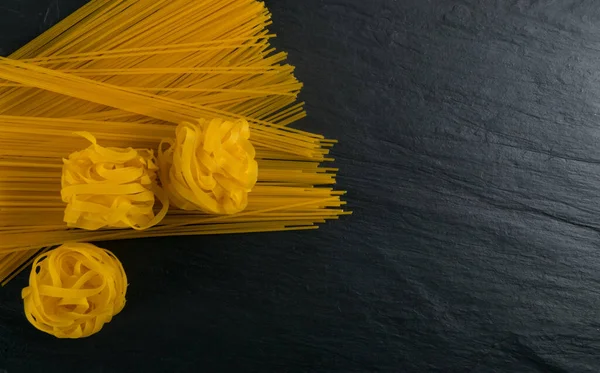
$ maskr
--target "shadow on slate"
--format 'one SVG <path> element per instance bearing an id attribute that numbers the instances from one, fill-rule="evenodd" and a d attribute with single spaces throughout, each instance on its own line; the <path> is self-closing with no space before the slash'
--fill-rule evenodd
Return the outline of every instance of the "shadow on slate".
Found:
<path id="1" fill-rule="evenodd" d="M 83 372 L 190 371 L 367 372 L 600 372 L 600 296 L 600 147 L 600 3 L 593 1 L 520 1 L 267 0 L 274 15 L 275 46 L 287 51 L 303 83 L 309 117 L 297 125 L 341 140 L 334 152 L 340 169 L 339 188 L 349 190 L 347 199 L 355 215 L 322 227 L 320 231 L 137 240 L 105 243 L 124 263 L 130 282 L 127 307 L 98 336 L 76 341 L 56 340 L 33 329 L 22 314 L 20 292 L 28 277 L 22 274 L 0 292 L 0 368 L 10 372 L 63 371 L 67 368 Z M 4 0 L 0 6 L 0 50 L 8 54 L 85 2 L 75 1 Z"/>

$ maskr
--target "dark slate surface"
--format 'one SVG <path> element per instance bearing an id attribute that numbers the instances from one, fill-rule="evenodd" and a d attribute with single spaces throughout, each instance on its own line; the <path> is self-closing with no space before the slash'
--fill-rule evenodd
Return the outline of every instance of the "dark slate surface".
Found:
<path id="1" fill-rule="evenodd" d="M 355 215 L 312 232 L 146 240 L 106 243 L 124 262 L 130 281 L 127 307 L 101 333 L 87 340 L 58 341 L 31 328 L 22 314 L 20 290 L 27 282 L 23 274 L 0 291 L 0 372 L 49 372 L 75 368 L 82 372 L 220 372 L 600 372 L 600 236 L 600 2 L 592 0 L 368 0 L 269 0 L 279 38 L 275 44 L 287 51 L 306 87 L 303 94 L 311 117 L 299 125 L 341 140 L 335 151 L 341 171 L 338 185 L 346 190 Z M 9 53 L 85 2 L 81 0 L 3 0 L 0 6 L 0 50 Z"/>

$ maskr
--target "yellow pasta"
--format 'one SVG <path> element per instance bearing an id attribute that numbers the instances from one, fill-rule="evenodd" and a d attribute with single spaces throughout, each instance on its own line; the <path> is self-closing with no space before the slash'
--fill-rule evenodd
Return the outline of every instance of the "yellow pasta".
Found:
<path id="1" fill-rule="evenodd" d="M 127 285 L 127 278 L 121 263 L 115 256 L 108 251 L 87 243 L 67 243 L 36 258 L 29 279 L 29 284 L 22 292 L 26 317 L 36 328 L 59 338 L 76 338 L 87 337 L 100 331 L 104 324 L 109 322 L 124 308 Z"/>
<path id="2" fill-rule="evenodd" d="M 65 210 L 64 219 L 68 227 L 96 230 L 105 227 L 116 228 L 131 228 L 141 230 L 154 226 L 162 220 L 168 211 L 169 203 L 165 192 L 158 185 L 156 160 L 151 149 L 139 149 L 105 148 L 97 144 L 96 140 L 89 132 L 78 133 L 92 143 L 88 148 L 71 154 L 68 159 L 64 159 L 61 194 L 63 202 L 67 203 Z M 154 213 L 155 196 L 161 200 L 162 207 L 156 217 Z"/>
<path id="3" fill-rule="evenodd" d="M 286 54 L 274 50 L 268 43 L 273 36 L 267 29 L 271 16 L 262 2 L 251 0 L 94 0 L 6 59 L 0 59 L 0 278 L 5 282 L 31 263 L 31 258 L 65 242 L 77 242 L 180 235 L 220 234 L 315 229 L 322 223 L 348 213 L 343 210 L 342 191 L 333 190 L 337 169 L 323 164 L 333 160 L 329 154 L 336 141 L 289 126 L 306 116 L 302 103 L 296 100 L 302 86 L 293 74 L 293 67 L 285 64 Z M 215 204 L 195 200 L 188 206 L 179 200 L 164 216 L 166 202 L 148 209 L 150 201 L 145 199 L 142 220 L 115 219 L 87 226 L 98 230 L 72 229 L 63 221 L 66 205 L 61 196 L 61 178 L 64 158 L 89 147 L 89 142 L 75 132 L 89 132 L 103 148 L 148 149 L 159 155 L 163 139 L 177 139 L 176 127 L 182 123 L 213 123 L 248 123 L 246 152 L 248 161 L 221 174 L 226 176 L 215 190 L 207 178 L 202 185 L 194 175 L 188 175 Z M 249 147 L 253 147 L 256 173 L 251 160 Z M 144 230 L 126 229 L 122 226 L 150 227 Z M 165 159 L 170 171 L 171 165 L 170 152 Z M 245 177 L 230 177 L 240 171 Z M 226 195 L 224 185 L 231 187 Z"/>
<path id="4" fill-rule="evenodd" d="M 161 172 L 161 180 L 173 204 L 183 210 L 198 210 L 215 214 L 233 214 L 244 210 L 248 203 L 248 194 L 256 184 L 258 173 L 258 166 L 255 160 L 255 150 L 249 140 L 249 127 L 247 121 L 241 120 L 233 122 L 214 119 L 210 121 L 201 119 L 196 123 L 183 122 L 176 129 L 176 138 L 162 141 L 159 148 L 159 157 Z M 168 149 L 162 149 L 168 145 Z"/>

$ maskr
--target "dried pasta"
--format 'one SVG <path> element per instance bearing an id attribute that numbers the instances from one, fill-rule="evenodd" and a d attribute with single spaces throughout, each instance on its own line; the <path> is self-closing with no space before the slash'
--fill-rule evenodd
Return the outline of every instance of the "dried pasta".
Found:
<path id="1" fill-rule="evenodd" d="M 0 59 L 0 277 L 5 283 L 29 264 L 34 256 L 64 242 L 74 242 L 182 235 L 220 234 L 315 229 L 319 224 L 349 213 L 343 210 L 342 191 L 333 190 L 337 169 L 323 164 L 334 160 L 328 155 L 336 141 L 289 126 L 306 116 L 302 103 L 296 100 L 302 86 L 293 74 L 294 68 L 285 63 L 286 55 L 270 46 L 270 14 L 262 2 L 251 0 L 94 0 L 7 58 Z M 151 212 L 162 219 L 154 222 L 146 208 L 146 224 L 154 225 L 145 230 L 123 229 L 121 225 L 104 224 L 99 230 L 72 229 L 63 221 L 66 204 L 61 197 L 61 177 L 64 158 L 89 146 L 89 141 L 76 134 L 83 131 L 91 133 L 102 147 L 148 149 L 159 155 L 161 140 L 176 138 L 176 127 L 184 122 L 214 121 L 248 124 L 248 139 L 253 149 L 257 168 L 255 182 L 245 185 L 227 210 L 201 211 L 171 205 L 164 218 L 158 203 Z"/>

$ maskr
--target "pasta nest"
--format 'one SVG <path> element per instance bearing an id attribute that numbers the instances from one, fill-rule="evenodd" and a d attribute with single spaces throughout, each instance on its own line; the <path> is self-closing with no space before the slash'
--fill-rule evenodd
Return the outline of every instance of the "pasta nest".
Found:
<path id="1" fill-rule="evenodd" d="M 247 120 L 227 121 L 220 119 L 206 120 L 202 119 L 195 122 L 183 122 L 177 126 L 175 139 L 164 140 L 159 149 L 159 161 L 161 172 L 161 180 L 171 202 L 182 210 L 198 210 L 212 214 L 233 214 L 244 210 L 248 203 L 248 194 L 257 182 L 258 168 L 255 158 L 255 149 L 249 140 L 250 134 Z"/>
<path id="2" fill-rule="evenodd" d="M 63 202 L 67 203 L 64 214 L 64 220 L 68 226 L 90 230 L 96 230 L 102 228 L 131 228 L 142 230 L 158 224 L 166 215 L 169 205 L 167 196 L 157 183 L 157 163 L 152 150 L 127 148 L 106 148 L 98 145 L 95 137 L 85 131 L 79 134 L 93 143 L 86 149 L 72 153 L 68 158 L 63 160 L 62 185 L 61 195 Z M 155 196 L 162 202 L 162 208 L 158 214 L 154 214 Z"/>
<path id="3" fill-rule="evenodd" d="M 67 243 L 36 258 L 29 279 L 29 286 L 22 290 L 22 295 L 26 317 L 36 328 L 59 338 L 77 338 L 86 337 L 96 333 L 102 329 L 103 325 L 111 321 L 112 317 L 120 312 L 124 308 L 127 283 L 127 278 L 122 265 L 116 257 L 108 251 L 86 243 Z"/>

